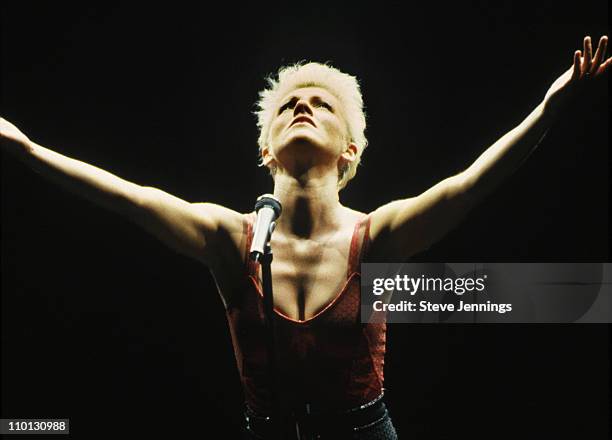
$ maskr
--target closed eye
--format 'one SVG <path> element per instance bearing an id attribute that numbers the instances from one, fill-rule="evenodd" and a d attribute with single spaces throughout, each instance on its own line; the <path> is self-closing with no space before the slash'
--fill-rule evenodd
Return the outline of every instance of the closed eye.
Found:
<path id="1" fill-rule="evenodd" d="M 280 108 L 278 112 L 278 114 L 280 114 L 287 109 L 297 102 L 297 98 L 294 97 L 291 99 L 286 103 L 282 106 Z"/>
<path id="2" fill-rule="evenodd" d="M 294 105 L 297 100 L 296 98 L 293 98 L 285 104 L 279 108 L 278 114 L 282 113 L 286 110 Z M 334 111 L 332 106 L 326 102 L 321 100 L 316 100 L 316 104 L 317 106 L 326 108 L 328 111 L 332 112 Z"/>
<path id="3" fill-rule="evenodd" d="M 280 108 L 278 113 L 280 114 L 284 111 L 288 109 L 291 103 L 290 102 L 284 105 Z"/>

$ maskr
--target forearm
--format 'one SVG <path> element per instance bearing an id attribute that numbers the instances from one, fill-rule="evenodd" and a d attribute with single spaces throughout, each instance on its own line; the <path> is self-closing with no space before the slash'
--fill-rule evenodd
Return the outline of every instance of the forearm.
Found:
<path id="1" fill-rule="evenodd" d="M 472 201 L 478 201 L 495 189 L 500 183 L 516 171 L 522 163 L 538 145 L 552 124 L 554 118 L 549 112 L 544 112 L 544 104 L 541 103 L 517 126 L 504 135 L 483 153 L 478 158 L 471 166 L 462 173 L 463 189 Z"/>
<path id="2" fill-rule="evenodd" d="M 78 160 L 67 157 L 33 142 L 29 142 L 24 150 L 18 157 L 29 167 L 47 179 L 76 194 L 93 202 L 98 205 L 124 215 L 132 215 L 135 207 L 139 205 L 139 196 L 143 187 L 139 185 L 129 182 L 101 169 Z"/>

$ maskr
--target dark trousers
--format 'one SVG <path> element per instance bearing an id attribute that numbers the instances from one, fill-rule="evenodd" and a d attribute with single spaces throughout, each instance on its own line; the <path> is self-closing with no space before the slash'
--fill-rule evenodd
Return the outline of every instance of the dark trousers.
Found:
<path id="1" fill-rule="evenodd" d="M 397 440 L 397 434 L 388 411 L 381 395 L 376 399 L 362 406 L 345 411 L 319 411 L 307 409 L 303 411 L 280 414 L 276 416 L 268 416 L 257 413 L 245 404 L 243 435 L 243 440 L 325 440 L 329 439 L 338 440 Z"/>

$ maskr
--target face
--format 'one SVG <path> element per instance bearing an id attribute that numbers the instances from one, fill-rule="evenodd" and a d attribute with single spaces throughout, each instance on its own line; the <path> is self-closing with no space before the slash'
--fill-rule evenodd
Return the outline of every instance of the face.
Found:
<path id="1" fill-rule="evenodd" d="M 265 165 L 275 162 L 277 166 L 288 168 L 302 163 L 310 166 L 325 163 L 333 164 L 350 148 L 347 124 L 343 109 L 340 102 L 334 95 L 323 88 L 317 87 L 305 87 L 294 90 L 283 97 L 277 106 L 271 124 L 267 147 L 262 151 Z"/>

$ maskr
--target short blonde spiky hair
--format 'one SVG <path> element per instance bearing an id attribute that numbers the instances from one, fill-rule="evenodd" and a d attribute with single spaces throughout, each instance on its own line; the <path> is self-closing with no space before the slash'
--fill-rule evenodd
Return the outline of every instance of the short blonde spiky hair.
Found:
<path id="1" fill-rule="evenodd" d="M 326 63 L 300 61 L 294 64 L 279 68 L 276 78 L 270 75 L 266 78 L 268 88 L 259 92 L 259 99 L 257 103 L 257 109 L 254 113 L 257 117 L 257 125 L 260 132 L 258 140 L 260 159 L 259 166 L 263 166 L 261 159 L 261 153 L 267 142 L 271 122 L 280 99 L 293 90 L 303 87 L 319 87 L 324 88 L 338 98 L 342 105 L 346 116 L 350 141 L 356 144 L 358 149 L 356 160 L 349 164 L 347 168 L 339 174 L 338 189 L 344 188 L 350 179 L 354 177 L 363 152 L 368 143 L 364 133 L 366 126 L 366 119 L 360 86 L 356 77 L 346 74 Z"/>

